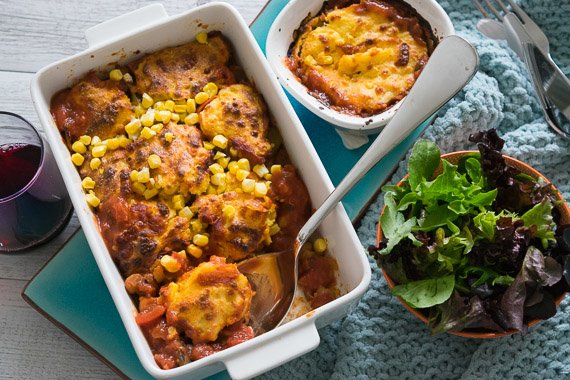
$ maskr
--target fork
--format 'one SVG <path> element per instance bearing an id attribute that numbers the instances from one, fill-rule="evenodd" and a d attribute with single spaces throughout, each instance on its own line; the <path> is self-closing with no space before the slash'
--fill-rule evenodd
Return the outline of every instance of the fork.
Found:
<path id="1" fill-rule="evenodd" d="M 511 7 L 510 11 L 501 0 L 497 0 L 497 3 L 503 12 L 506 14 L 510 12 L 514 13 L 520 20 L 529 36 L 535 44 L 544 54 L 549 55 L 550 53 L 550 47 L 548 39 L 544 32 L 516 2 L 512 0 L 506 0 Z M 498 11 L 490 2 L 491 1 L 484 0 L 490 10 L 496 18 L 502 21 L 503 16 Z M 479 0 L 473 0 L 473 1 L 480 12 L 487 18 L 493 18 L 486 11 Z"/>
<path id="2" fill-rule="evenodd" d="M 505 0 L 510 4 L 511 10 L 500 0 L 495 0 L 499 10 L 488 0 L 483 0 L 491 15 L 487 12 L 479 0 L 472 1 L 484 17 L 492 22 L 496 22 L 493 17 L 499 20 L 506 37 L 509 46 L 525 63 L 530 74 L 532 82 L 542 107 L 545 118 L 549 126 L 563 137 L 570 139 L 570 81 L 550 57 L 550 47 L 547 37 L 537 24 L 512 0 Z"/>

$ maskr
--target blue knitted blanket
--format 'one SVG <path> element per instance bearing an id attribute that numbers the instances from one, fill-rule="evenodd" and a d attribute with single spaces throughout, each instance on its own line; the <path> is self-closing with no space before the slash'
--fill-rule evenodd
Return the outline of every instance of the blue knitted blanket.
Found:
<path id="1" fill-rule="evenodd" d="M 427 327 L 408 312 L 391 294 L 375 262 L 371 259 L 372 279 L 370 287 L 357 308 L 343 320 L 320 330 L 321 345 L 315 350 L 260 377 L 266 379 L 408 379 L 502 379 L 506 378 L 551 379 L 570 378 L 570 296 L 563 301 L 556 316 L 533 327 L 527 334 L 489 340 L 475 340 L 444 334 L 432 337 Z M 451 18 L 458 34 L 468 40 L 477 48 L 481 63 L 480 70 L 467 87 L 442 109 L 433 124 L 426 129 L 424 137 L 437 142 L 443 153 L 475 147 L 466 140 L 470 133 L 495 127 L 506 142 L 504 153 L 528 163 L 544 174 L 562 193 L 566 200 L 570 200 L 570 141 L 563 140 L 547 126 L 523 64 L 504 42 L 489 40 L 474 28 L 480 15 L 469 0 L 440 2 Z M 520 4 L 546 33 L 551 43 L 552 56 L 566 74 L 570 74 L 570 0 L 519 0 Z M 364 247 L 375 244 L 375 236 L 383 195 L 382 193 L 367 212 L 358 229 L 358 235 Z M 405 159 L 390 182 L 395 184 L 405 173 Z"/>

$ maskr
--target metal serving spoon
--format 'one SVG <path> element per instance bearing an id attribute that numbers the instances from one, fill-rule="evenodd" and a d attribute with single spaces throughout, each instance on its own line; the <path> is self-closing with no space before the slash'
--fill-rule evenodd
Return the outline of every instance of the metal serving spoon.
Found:
<path id="1" fill-rule="evenodd" d="M 465 86 L 474 75 L 478 67 L 478 56 L 475 49 L 463 39 L 457 36 L 449 36 L 440 42 L 398 111 L 357 163 L 299 231 L 292 250 L 261 255 L 244 261 L 238 264 L 239 270 L 246 275 L 256 292 L 252 302 L 250 324 L 257 335 L 268 331 L 281 324 L 291 307 L 297 291 L 298 271 L 298 252 L 324 219 L 361 178 L 393 148 Z"/>

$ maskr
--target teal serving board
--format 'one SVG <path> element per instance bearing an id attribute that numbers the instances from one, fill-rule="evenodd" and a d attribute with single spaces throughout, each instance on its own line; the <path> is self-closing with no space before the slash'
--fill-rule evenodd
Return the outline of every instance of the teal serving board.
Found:
<path id="1" fill-rule="evenodd" d="M 63 247 L 35 276 L 24 289 L 22 295 L 26 301 L 55 324 L 66 332 L 119 374 L 124 377 L 139 379 L 151 379 L 138 360 L 121 320 L 101 275 L 82 231 L 80 229 Z M 356 150 L 349 151 L 343 146 L 340 138 L 329 124 L 313 114 L 291 97 L 288 97 L 317 151 L 333 183 L 337 185 L 363 154 L 370 144 Z M 379 188 L 389 177 L 398 163 L 428 124 L 427 120 L 382 160 L 346 197 L 343 204 L 351 219 L 356 221 L 377 192 Z M 253 23 L 251 29 L 261 48 L 265 52 L 265 42 L 268 31 L 273 21 L 288 1 L 284 0 L 271 0 L 265 7 Z M 209 379 L 226 379 L 230 377 L 224 370 Z M 69 270 L 69 262 L 74 262 L 73 270 Z"/>

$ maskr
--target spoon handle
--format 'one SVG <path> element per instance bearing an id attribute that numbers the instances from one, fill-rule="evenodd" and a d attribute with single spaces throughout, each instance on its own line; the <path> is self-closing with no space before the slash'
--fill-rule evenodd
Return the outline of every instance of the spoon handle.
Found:
<path id="1" fill-rule="evenodd" d="M 338 203 L 367 172 L 426 119 L 434 113 L 466 85 L 475 74 L 479 63 L 477 52 L 468 42 L 457 36 L 449 36 L 439 43 L 428 61 L 421 74 L 401 105 L 398 111 L 357 163 L 305 224 L 300 231 L 297 237 L 297 242 L 299 246 L 303 245 L 316 229 L 322 221 Z"/>

